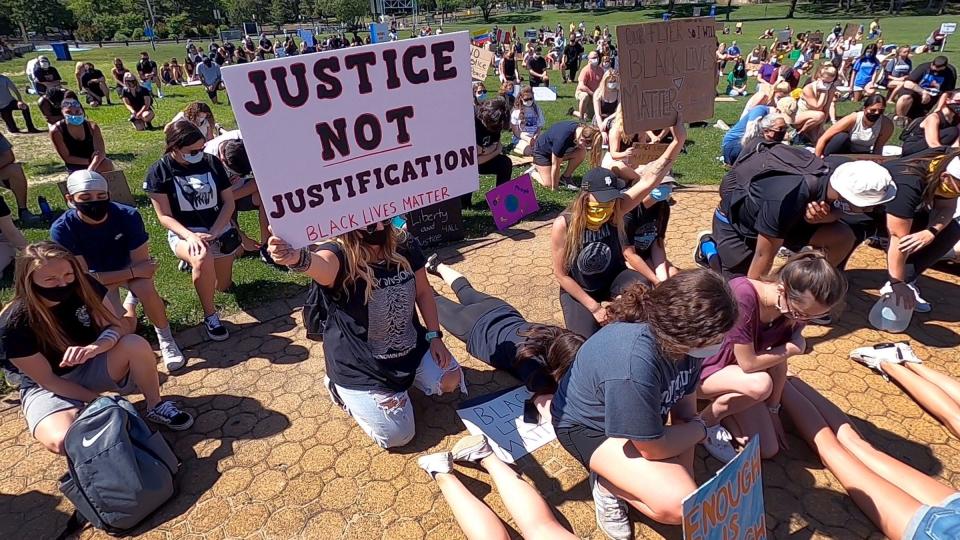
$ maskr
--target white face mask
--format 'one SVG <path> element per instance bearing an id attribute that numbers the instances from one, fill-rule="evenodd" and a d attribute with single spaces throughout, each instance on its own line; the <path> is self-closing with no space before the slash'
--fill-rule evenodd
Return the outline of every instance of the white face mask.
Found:
<path id="1" fill-rule="evenodd" d="M 195 164 L 199 163 L 203 160 L 203 156 L 204 152 L 200 151 L 192 155 L 191 153 L 181 152 L 181 155 L 184 161 L 190 164 Z"/>
<path id="2" fill-rule="evenodd" d="M 599 59 L 595 58 L 593 58 L 589 59 L 589 61 L 592 66 L 596 66 L 599 65 Z"/>
<path id="3" fill-rule="evenodd" d="M 687 353 L 687 355 L 695 358 L 704 359 L 715 355 L 719 353 L 722 347 L 722 343 L 720 343 L 715 345 L 707 347 L 697 348 L 690 349 Z"/>
<path id="4" fill-rule="evenodd" d="M 532 100 L 523 100 L 523 105 L 527 107 L 532 107 L 534 103 L 535 102 L 531 99 Z"/>
<path id="5" fill-rule="evenodd" d="M 619 83 L 617 82 L 611 82 L 607 84 L 607 87 L 611 90 L 617 90 L 619 87 Z"/>

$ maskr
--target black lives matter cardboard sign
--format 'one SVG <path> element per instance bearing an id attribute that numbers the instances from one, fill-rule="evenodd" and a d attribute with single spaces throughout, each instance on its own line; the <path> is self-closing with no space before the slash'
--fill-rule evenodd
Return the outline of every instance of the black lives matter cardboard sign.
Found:
<path id="1" fill-rule="evenodd" d="M 714 113 L 714 100 L 717 81 L 716 56 L 716 24 L 712 16 L 618 26 L 617 40 L 620 51 L 621 100 L 625 128 L 630 134 L 674 125 L 678 112 L 686 123 L 711 119 Z"/>

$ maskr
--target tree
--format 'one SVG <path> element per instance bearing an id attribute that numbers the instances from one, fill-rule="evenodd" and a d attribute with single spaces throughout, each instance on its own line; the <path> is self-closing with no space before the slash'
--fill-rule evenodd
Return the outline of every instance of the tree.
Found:
<path id="1" fill-rule="evenodd" d="M 490 14 L 496 3 L 495 0 L 474 0 L 473 5 L 477 7 L 481 10 L 482 15 L 485 22 L 489 22 L 491 19 Z"/>
<path id="2" fill-rule="evenodd" d="M 73 13 L 59 0 L 45 0 L 38 2 L 34 0 L 1 0 L 0 5 L 0 10 L 4 11 L 12 22 L 17 24 L 26 40 L 28 30 L 45 33 L 48 28 L 71 28 L 75 26 Z"/>
<path id="3" fill-rule="evenodd" d="M 436 0 L 436 8 L 442 13 L 446 13 L 453 12 L 459 9 L 464 3 L 460 0 Z"/>
<path id="4" fill-rule="evenodd" d="M 793 18 L 795 13 L 797 4 L 797 0 L 791 0 L 791 2 L 789 10 L 787 16 L 786 14 L 786 18 Z"/>
<path id="5" fill-rule="evenodd" d="M 357 25 L 363 17 L 369 15 L 369 4 L 368 0 L 317 0 L 318 10 L 327 15 L 333 15 L 340 22 L 350 26 Z"/>
<path id="6" fill-rule="evenodd" d="M 297 7 L 293 1 L 289 0 L 271 0 L 269 17 L 270 21 L 276 25 L 279 30 L 283 24 L 295 21 L 297 17 Z"/>

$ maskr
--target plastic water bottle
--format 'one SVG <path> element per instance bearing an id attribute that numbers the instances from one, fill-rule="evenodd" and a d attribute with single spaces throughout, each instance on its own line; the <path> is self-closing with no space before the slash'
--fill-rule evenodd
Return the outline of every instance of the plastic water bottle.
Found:
<path id="1" fill-rule="evenodd" d="M 38 207 L 40 208 L 42 216 L 47 219 L 52 219 L 52 211 L 50 206 L 47 200 L 44 196 L 38 196 L 37 203 L 38 201 Z"/>

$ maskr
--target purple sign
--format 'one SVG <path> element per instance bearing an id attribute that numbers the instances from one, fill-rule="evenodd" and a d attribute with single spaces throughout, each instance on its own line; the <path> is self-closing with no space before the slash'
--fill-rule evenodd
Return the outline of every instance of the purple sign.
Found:
<path id="1" fill-rule="evenodd" d="M 502 231 L 512 226 L 526 216 L 538 211 L 539 207 L 529 173 L 519 177 L 492 189 L 486 194 L 486 199 L 490 208 L 497 228 Z"/>

